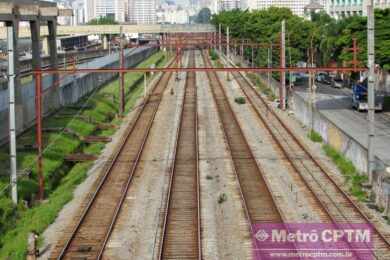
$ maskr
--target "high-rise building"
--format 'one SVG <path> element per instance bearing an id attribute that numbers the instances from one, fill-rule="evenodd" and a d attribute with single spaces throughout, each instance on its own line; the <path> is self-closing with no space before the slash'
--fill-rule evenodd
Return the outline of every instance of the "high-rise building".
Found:
<path id="1" fill-rule="evenodd" d="M 116 21 L 120 22 L 124 22 L 125 20 L 125 4 L 128 0 L 85 0 L 85 8 L 86 12 L 85 17 L 87 22 L 93 19 L 95 19 L 101 17 L 113 17 Z"/>
<path id="2" fill-rule="evenodd" d="M 337 19 L 338 19 L 355 15 L 366 15 L 366 7 L 369 0 L 326 0 L 326 10 L 329 15 Z M 373 0 L 375 8 L 390 8 L 390 0 Z"/>
<path id="3" fill-rule="evenodd" d="M 84 13 L 86 12 L 85 5 L 85 1 L 83 0 L 74 0 L 76 1 L 72 2 L 73 16 L 73 25 L 83 24 L 86 22 L 85 17 L 86 14 Z"/>
<path id="4" fill-rule="evenodd" d="M 304 16 L 304 8 L 312 1 L 310 0 L 246 0 L 247 2 L 247 6 L 250 10 L 259 9 L 266 9 L 272 6 L 289 8 L 295 15 Z M 326 0 L 318 0 L 317 2 L 322 5 L 325 6 L 325 4 Z"/>
<path id="5" fill-rule="evenodd" d="M 135 24 L 152 24 L 156 23 L 156 0 L 128 0 L 128 6 L 129 22 Z"/>
<path id="6" fill-rule="evenodd" d="M 241 5 L 241 0 L 219 0 L 218 3 L 218 10 L 220 11 L 231 10 L 243 7 Z"/>

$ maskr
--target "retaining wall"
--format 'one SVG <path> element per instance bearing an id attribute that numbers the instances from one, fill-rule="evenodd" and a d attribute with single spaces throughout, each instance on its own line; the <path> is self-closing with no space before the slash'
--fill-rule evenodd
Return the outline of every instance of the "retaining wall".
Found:
<path id="1" fill-rule="evenodd" d="M 343 130 L 335 124 L 319 110 L 315 109 L 311 115 L 310 106 L 301 93 L 294 93 L 293 98 L 293 108 L 295 116 L 299 121 L 306 126 L 309 126 L 313 116 L 313 129 L 321 135 L 325 143 L 327 143 L 340 152 L 351 161 L 358 170 L 363 173 L 366 173 L 367 165 L 367 148 L 362 144 L 363 140 L 357 140 Z M 373 177 L 373 193 L 376 197 L 375 201 L 378 206 L 385 208 L 388 199 L 389 199 L 387 190 L 384 188 L 386 180 L 385 168 L 389 166 L 382 160 L 375 155 L 376 170 Z"/>
<path id="2" fill-rule="evenodd" d="M 52 87 L 53 79 L 51 76 L 45 76 L 42 81 L 43 95 L 43 112 L 46 116 L 64 106 L 77 103 L 81 99 L 119 75 L 116 73 L 85 73 L 66 76 L 57 81 L 57 87 Z M 21 86 L 22 92 L 17 109 L 16 113 L 17 127 L 19 133 L 24 131 L 33 125 L 35 120 L 35 82 L 31 82 Z M 8 90 L 1 90 L 0 95 L 0 143 L 8 142 Z M 157 51 L 156 48 L 145 47 L 125 51 L 125 63 L 126 67 L 133 67 Z M 110 68 L 119 67 L 119 54 L 115 53 L 108 56 L 98 58 L 90 62 L 80 65 L 79 68 Z"/>

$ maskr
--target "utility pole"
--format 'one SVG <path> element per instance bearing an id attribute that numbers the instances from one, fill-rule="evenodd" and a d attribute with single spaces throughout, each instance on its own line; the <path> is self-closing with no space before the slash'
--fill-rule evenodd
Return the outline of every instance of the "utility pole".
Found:
<path id="1" fill-rule="evenodd" d="M 222 26 L 223 25 L 219 24 L 219 51 L 221 55 L 222 53 Z"/>
<path id="2" fill-rule="evenodd" d="M 310 114 L 311 118 L 310 125 L 310 133 L 314 128 L 314 117 L 316 98 L 315 96 L 316 86 L 314 83 L 315 79 L 315 77 L 313 74 L 313 72 L 310 72 L 309 75 L 309 80 L 310 98 L 309 96 Z M 313 68 L 314 66 L 314 50 L 313 45 L 314 35 L 312 35 L 310 45 L 309 58 L 310 62 L 310 67 Z"/>
<path id="3" fill-rule="evenodd" d="M 268 48 L 268 68 L 272 68 L 272 58 L 273 46 L 271 41 L 270 46 L 270 48 Z M 275 91 L 274 87 L 271 86 L 271 73 L 270 70 L 267 74 L 268 78 L 268 87 L 272 89 L 273 94 L 275 95 Z"/>
<path id="4" fill-rule="evenodd" d="M 9 102 L 9 127 L 10 149 L 10 168 L 11 170 L 10 175 L 11 195 L 13 203 L 16 205 L 18 201 L 17 190 L 17 169 L 16 146 L 16 135 L 15 98 L 15 84 L 16 80 L 15 67 L 15 59 L 19 58 L 15 54 L 16 49 L 15 38 L 16 33 L 15 32 L 14 23 L 7 23 L 7 29 L 8 51 L 8 80 Z"/>
<path id="5" fill-rule="evenodd" d="M 374 13 L 373 0 L 369 0 L 367 6 L 367 27 L 368 63 L 369 72 L 368 81 L 368 119 L 369 123 L 368 132 L 368 155 L 367 172 L 369 179 L 369 184 L 373 184 L 373 172 L 375 168 L 374 148 L 375 134 L 375 77 L 375 20 Z"/>
<path id="6" fill-rule="evenodd" d="M 42 131 L 42 75 L 43 74 L 40 73 L 36 74 L 35 95 L 36 117 L 36 140 L 38 148 L 38 154 L 37 171 L 39 186 L 38 198 L 41 202 L 44 198 L 44 186 L 43 163 L 43 154 Z"/>
<path id="7" fill-rule="evenodd" d="M 280 103 L 280 108 L 283 110 L 287 109 L 286 108 L 286 88 L 285 75 L 285 71 L 281 72 L 281 78 L 280 76 L 281 83 L 279 91 Z M 286 67 L 285 52 L 285 20 L 282 21 L 281 39 L 280 58 L 280 66 L 281 68 L 285 68 Z"/>
<path id="8" fill-rule="evenodd" d="M 146 99 L 147 93 L 147 76 L 145 71 L 144 76 L 144 99 Z"/>
<path id="9" fill-rule="evenodd" d="M 242 62 L 243 64 L 245 60 L 244 57 L 244 44 L 243 46 L 244 43 L 242 39 L 241 41 L 240 52 L 241 60 L 242 58 Z"/>
<path id="10" fill-rule="evenodd" d="M 124 78 L 125 74 L 122 72 L 120 73 L 119 96 L 119 110 L 120 116 L 123 116 L 124 115 L 125 107 L 125 101 Z M 125 65 L 124 50 L 124 41 L 123 28 L 121 25 L 120 30 L 120 68 L 123 69 L 124 69 Z"/>
<path id="11" fill-rule="evenodd" d="M 251 52 L 251 67 L 254 68 L 254 48 L 252 45 Z"/>
<path id="12" fill-rule="evenodd" d="M 228 63 L 229 65 L 230 59 L 230 29 L 231 28 L 227 27 L 227 56 L 226 54 Z M 227 72 L 227 80 L 230 81 L 230 74 L 231 73 Z"/>

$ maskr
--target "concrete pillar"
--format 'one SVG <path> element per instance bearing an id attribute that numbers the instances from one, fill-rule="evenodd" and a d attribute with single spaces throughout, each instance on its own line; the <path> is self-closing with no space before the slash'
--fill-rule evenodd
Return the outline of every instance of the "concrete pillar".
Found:
<path id="1" fill-rule="evenodd" d="M 32 43 L 32 66 L 33 70 L 37 70 L 41 69 L 41 62 L 40 43 L 40 24 L 39 20 L 35 21 L 30 21 L 30 27 Z M 34 78 L 35 80 L 35 75 Z"/>
<path id="2" fill-rule="evenodd" d="M 16 120 L 16 129 L 21 129 L 23 125 L 24 119 L 23 121 L 24 116 L 23 109 L 22 90 L 20 87 L 21 83 L 20 78 L 20 70 L 19 53 L 17 48 L 18 44 L 19 21 L 19 20 L 16 20 L 12 21 L 6 22 L 6 25 L 9 26 L 13 27 L 13 47 L 14 57 L 13 61 L 14 67 L 13 66 L 15 77 L 15 107 L 17 115 Z"/>
<path id="3" fill-rule="evenodd" d="M 106 50 L 108 49 L 108 35 L 104 35 L 102 36 L 103 38 L 103 49 Z"/>
<path id="4" fill-rule="evenodd" d="M 48 31 L 49 35 L 48 36 L 49 54 L 50 58 L 50 68 L 53 69 L 57 69 L 58 67 L 57 44 L 57 23 L 56 19 L 53 19 L 48 21 Z M 48 101 L 47 103 L 49 107 L 48 107 L 49 110 L 57 108 L 56 107 L 56 103 L 58 106 L 59 102 L 59 79 L 58 74 L 53 74 L 52 77 L 52 84 L 53 90 L 49 92 L 48 97 Z M 43 107 L 43 113 L 46 113 L 47 109 L 47 108 Z M 44 102 L 46 101 L 43 98 Z"/>
<path id="5" fill-rule="evenodd" d="M 18 200 L 17 189 L 17 168 L 16 145 L 16 123 L 17 125 L 16 116 L 17 112 L 24 112 L 21 108 L 20 87 L 18 80 L 18 71 L 19 73 L 18 58 L 17 43 L 18 21 L 15 21 L 6 23 L 7 29 L 7 40 L 8 62 L 8 82 L 9 104 L 9 129 L 10 151 L 10 175 L 11 194 L 13 203 L 17 204 Z M 16 91 L 19 95 L 19 102 L 16 101 Z M 21 111 L 17 111 L 18 106 Z"/>
<path id="6" fill-rule="evenodd" d="M 28 237 L 27 254 L 26 259 L 29 260 L 36 260 L 37 258 L 37 235 L 34 233 L 29 233 Z"/>
<path id="7" fill-rule="evenodd" d="M 47 36 L 46 36 L 42 38 L 42 50 L 43 54 L 48 56 L 49 54 L 49 40 Z"/>
<path id="8" fill-rule="evenodd" d="M 56 69 L 58 66 L 57 46 L 57 40 L 56 42 L 57 34 L 57 24 L 56 20 L 51 20 L 53 21 L 48 21 L 48 30 L 49 34 L 48 38 L 49 48 L 50 60 L 51 68 Z"/>
<path id="9" fill-rule="evenodd" d="M 16 102 L 17 104 L 21 104 L 22 102 L 21 98 L 20 83 L 20 72 L 19 53 L 17 48 L 18 44 L 18 39 L 19 23 L 18 19 L 13 21 L 7 22 L 6 25 L 8 27 L 13 27 L 13 39 L 12 44 L 14 56 L 13 65 L 14 63 L 14 72 L 16 76 L 15 79 Z"/>

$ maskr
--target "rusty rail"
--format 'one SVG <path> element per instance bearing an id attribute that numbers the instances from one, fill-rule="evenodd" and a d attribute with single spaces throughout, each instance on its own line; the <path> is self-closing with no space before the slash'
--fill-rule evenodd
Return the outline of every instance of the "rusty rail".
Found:
<path id="1" fill-rule="evenodd" d="M 287 159 L 297 175 L 298 174 L 300 179 L 313 195 L 318 204 L 332 222 L 336 225 L 342 223 L 371 223 L 367 217 L 350 197 L 343 191 L 321 163 L 311 154 L 305 146 L 267 103 L 264 99 L 253 87 L 247 78 L 241 73 L 233 73 L 238 84 L 241 88 L 252 106 L 256 114 L 264 125 L 283 154 Z M 379 251 L 372 250 L 373 256 L 377 259 L 385 259 L 390 256 L 390 245 L 387 239 L 373 226 L 375 232 L 373 236 Z M 336 191 L 339 195 L 336 202 L 334 199 L 324 187 Z M 303 160 L 295 158 L 294 154 L 300 154 L 304 156 Z M 347 215 L 346 209 L 351 210 L 351 214 Z M 310 160 L 304 160 L 305 158 Z"/>
<path id="2" fill-rule="evenodd" d="M 195 72 L 189 72 L 186 77 L 185 91 L 175 145 L 173 166 L 171 170 L 163 226 L 163 233 L 159 251 L 159 259 L 202 259 L 201 240 L 200 200 L 198 139 L 197 98 Z M 194 52 L 190 53 L 189 66 L 193 66 L 195 62 Z"/>
<path id="3" fill-rule="evenodd" d="M 275 201 L 276 201 L 270 189 L 270 185 L 264 175 L 264 171 L 256 160 L 244 135 L 242 129 L 236 116 L 232 109 L 227 97 L 227 95 L 217 74 L 213 71 L 207 73 L 212 92 L 212 94 L 222 126 L 224 134 L 234 166 L 234 172 L 237 178 L 245 212 L 247 218 L 250 226 L 249 228 L 252 236 L 254 233 L 253 224 L 270 223 L 284 223 L 284 216 Z M 211 63 L 206 54 L 202 53 L 203 59 L 206 64 L 211 68 Z M 262 252 L 256 252 L 261 258 Z"/>
<path id="4" fill-rule="evenodd" d="M 59 259 L 72 259 L 76 258 L 85 259 L 101 259 L 106 245 L 114 226 L 120 211 L 128 189 L 131 183 L 133 175 L 136 169 L 141 156 L 161 100 L 163 93 L 171 79 L 172 73 L 166 73 L 161 76 L 158 83 L 154 86 L 152 95 L 148 95 L 142 106 L 138 111 L 134 122 L 126 131 L 122 143 L 117 150 L 98 186 L 69 236 L 66 240 L 64 245 L 60 247 L 60 252 L 54 250 L 53 257 Z"/>

